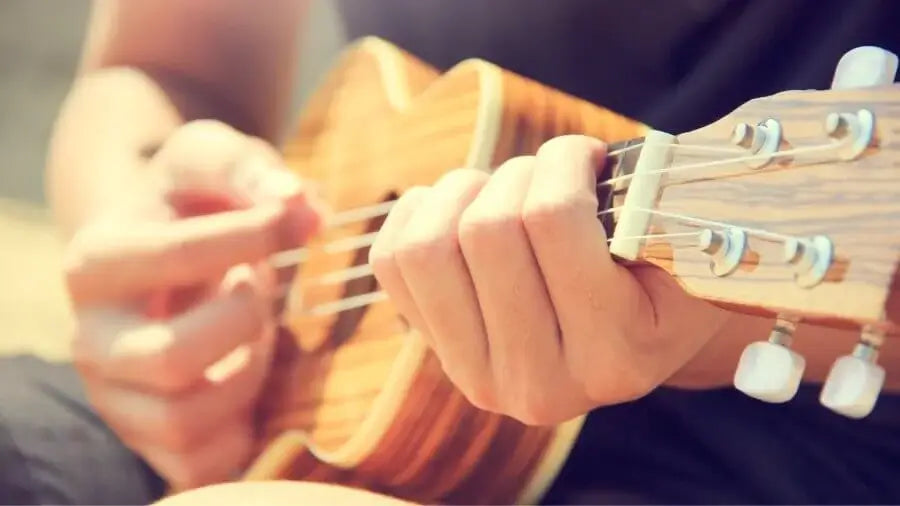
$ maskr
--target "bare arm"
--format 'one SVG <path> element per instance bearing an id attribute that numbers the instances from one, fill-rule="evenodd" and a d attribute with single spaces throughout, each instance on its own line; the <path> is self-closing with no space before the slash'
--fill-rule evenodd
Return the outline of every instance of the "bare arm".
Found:
<path id="1" fill-rule="evenodd" d="M 273 141 L 279 136 L 290 96 L 296 59 L 297 37 L 309 0 L 267 0 L 263 9 L 258 2 L 247 0 L 95 0 L 79 73 L 59 115 L 51 143 L 47 166 L 47 192 L 63 233 L 67 236 L 89 217 L 120 196 L 149 154 L 182 123 L 199 118 L 217 119 L 249 134 Z"/>

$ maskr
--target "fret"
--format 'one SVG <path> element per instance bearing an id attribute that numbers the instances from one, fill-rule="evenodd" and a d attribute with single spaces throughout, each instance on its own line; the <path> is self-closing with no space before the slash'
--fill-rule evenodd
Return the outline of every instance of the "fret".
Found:
<path id="1" fill-rule="evenodd" d="M 624 193 L 627 188 L 627 183 L 623 180 L 611 186 L 604 183 L 610 179 L 632 174 L 642 149 L 638 147 L 620 153 L 607 156 L 605 165 L 598 175 L 597 184 L 595 191 L 598 198 L 598 213 L 614 206 L 617 197 Z M 640 137 L 624 141 L 608 144 L 608 152 L 617 152 L 643 143 L 644 138 Z M 616 222 L 615 212 L 603 215 L 599 217 L 608 237 L 612 237 Z"/>

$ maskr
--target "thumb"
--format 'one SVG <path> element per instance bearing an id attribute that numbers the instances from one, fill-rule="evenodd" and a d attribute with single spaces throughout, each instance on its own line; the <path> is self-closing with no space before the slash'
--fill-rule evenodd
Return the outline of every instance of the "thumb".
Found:
<path id="1" fill-rule="evenodd" d="M 267 157 L 251 157 L 240 162 L 233 174 L 232 183 L 237 193 L 248 200 L 251 205 L 281 202 L 285 207 L 287 227 L 302 234 L 301 242 L 321 229 L 328 209 L 320 194 L 320 188 L 312 182 L 301 178 L 282 164 L 273 161 Z"/>
<path id="2" fill-rule="evenodd" d="M 181 217 L 202 215 L 265 204 L 280 203 L 285 208 L 282 219 L 288 244 L 302 244 L 311 236 L 319 232 L 325 220 L 326 207 L 318 192 L 318 188 L 289 170 L 272 157 L 257 154 L 244 157 L 229 165 L 228 170 L 205 170 L 192 165 L 182 166 L 171 172 L 166 197 L 169 203 Z"/>

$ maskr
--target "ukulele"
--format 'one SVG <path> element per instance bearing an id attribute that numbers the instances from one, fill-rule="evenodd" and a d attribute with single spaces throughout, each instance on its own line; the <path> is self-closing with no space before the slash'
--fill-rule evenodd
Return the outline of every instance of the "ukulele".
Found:
<path id="1" fill-rule="evenodd" d="M 668 271 L 690 294 L 730 308 L 777 317 L 770 340 L 750 345 L 737 365 L 735 387 L 767 402 L 787 402 L 797 390 L 804 360 L 790 349 L 790 335 L 799 320 L 861 329 L 860 345 L 838 360 L 822 392 L 822 404 L 849 417 L 862 417 L 872 409 L 885 373 L 876 363 L 878 346 L 895 330 L 900 314 L 893 285 L 900 256 L 900 237 L 890 232 L 900 211 L 900 164 L 900 87 L 892 84 L 897 57 L 867 47 L 847 54 L 838 67 L 876 61 L 870 72 L 848 72 L 857 86 L 835 86 L 832 90 L 787 92 L 750 101 L 711 125 L 675 136 L 475 59 L 463 62 L 443 75 L 387 42 L 368 37 L 347 50 L 311 98 L 284 153 L 287 163 L 306 179 L 319 182 L 333 213 L 328 228 L 303 248 L 274 256 L 273 266 L 297 269 L 285 292 L 282 333 L 258 413 L 259 449 L 243 480 L 290 480 L 336 484 L 424 503 L 537 503 L 567 458 L 584 417 L 551 427 L 534 427 L 473 407 L 449 382 L 437 361 L 379 288 L 367 263 L 368 249 L 393 202 L 411 186 L 432 184 L 449 168 L 468 167 L 488 171 L 515 155 L 530 154 L 552 137 L 576 132 L 609 142 L 608 164 L 598 168 L 598 226 L 607 227 L 611 252 L 622 262 L 651 262 Z"/>

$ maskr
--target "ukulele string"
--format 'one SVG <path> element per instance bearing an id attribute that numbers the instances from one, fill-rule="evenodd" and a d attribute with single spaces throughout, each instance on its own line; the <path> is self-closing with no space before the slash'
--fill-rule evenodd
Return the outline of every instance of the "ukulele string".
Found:
<path id="1" fill-rule="evenodd" d="M 346 297 L 330 302 L 316 305 L 304 311 L 304 316 L 327 316 L 371 305 L 387 299 L 387 295 L 382 289 L 372 292 Z M 325 284 L 337 284 L 350 279 L 358 279 L 373 275 L 371 267 L 368 263 L 330 273 L 307 281 L 303 284 L 307 287 L 309 283 L 320 285 Z M 699 238 L 701 231 L 692 232 L 662 233 L 629 236 L 618 239 L 632 240 L 637 239 L 642 240 L 688 238 Z M 290 297 L 293 290 L 293 283 L 287 282 L 279 289 L 281 297 Z M 675 248 L 695 247 L 694 244 L 671 244 Z M 606 243 L 612 242 L 611 237 Z"/>
<path id="2" fill-rule="evenodd" d="M 769 158 L 812 153 L 822 151 L 834 150 L 846 141 L 835 141 L 829 143 L 816 146 L 808 146 L 799 148 L 795 148 L 775 153 L 761 153 L 721 160 L 717 160 L 680 165 L 646 172 L 641 175 L 661 174 L 717 167 L 742 162 L 764 160 Z M 633 179 L 637 175 L 632 173 L 608 179 L 601 184 L 606 185 L 613 185 L 617 183 Z M 675 147 L 680 145 L 674 144 L 667 147 Z"/>
<path id="3" fill-rule="evenodd" d="M 687 215 L 652 209 L 631 206 L 627 208 L 630 211 L 644 212 L 686 223 L 713 228 L 724 229 L 734 226 L 733 224 L 698 218 Z M 778 242 L 783 242 L 792 238 L 791 236 L 776 233 L 761 229 L 750 228 L 742 226 L 740 228 L 749 235 L 759 237 L 757 238 Z M 598 217 L 625 210 L 626 206 L 618 206 L 603 210 L 597 213 Z"/>
<path id="4" fill-rule="evenodd" d="M 328 219 L 328 228 L 337 228 L 356 222 L 388 215 L 397 199 L 366 206 L 350 209 L 333 214 Z M 282 268 L 301 264 L 309 258 L 309 248 L 302 247 L 296 249 L 286 250 L 273 254 L 269 260 L 271 265 L 276 268 Z M 338 240 L 323 246 L 327 253 L 354 250 L 354 246 L 370 246 L 378 232 L 371 232 L 355 238 L 351 237 Z M 672 167 L 655 171 L 651 171 L 646 174 L 669 172 L 680 170 L 711 167 L 768 156 L 769 155 L 752 155 L 744 157 Z M 671 144 L 667 147 L 732 154 L 745 151 L 734 149 L 711 146 Z M 610 179 L 599 184 L 598 186 L 610 186 L 619 182 L 631 179 L 635 175 L 631 174 Z M 618 155 L 642 147 L 644 143 L 640 143 L 622 149 L 611 151 L 609 155 Z M 822 149 L 823 145 L 810 148 L 800 148 L 780 153 L 783 155 Z M 616 191 L 616 193 L 627 191 L 627 187 Z"/>
<path id="5" fill-rule="evenodd" d="M 338 284 L 367 277 L 374 274 L 372 268 L 369 264 L 362 264 L 351 267 L 334 271 L 315 277 L 307 279 L 303 284 L 320 285 L 318 286 Z M 665 238 L 670 239 L 684 237 L 697 237 L 703 232 L 680 232 L 679 233 L 651 234 L 631 236 L 624 238 L 629 240 L 644 239 Z M 608 244 L 613 239 L 607 239 Z"/>
<path id="6" fill-rule="evenodd" d="M 829 150 L 838 147 L 843 142 L 833 142 L 827 144 L 791 149 L 774 154 L 764 153 L 670 167 L 645 173 L 649 174 L 701 169 L 780 156 L 803 154 Z M 336 301 L 315 306 L 308 310 L 307 314 L 321 316 L 338 313 L 370 305 L 386 299 L 386 294 L 380 291 L 347 297 Z M 328 226 L 335 227 L 388 214 L 396 199 L 369 206 L 347 210 L 332 216 Z M 323 250 L 327 253 L 344 252 L 372 246 L 378 231 L 333 241 L 324 245 Z M 361 265 L 325 274 L 312 280 L 318 284 L 336 284 L 373 275 L 369 265 Z M 309 253 L 308 247 L 276 253 L 270 259 L 270 264 L 277 269 L 301 264 L 308 259 Z M 725 223 L 651 209 L 632 207 L 631 211 L 646 212 L 692 224 L 723 228 L 732 226 Z M 621 240 L 644 239 L 659 239 L 692 236 L 699 236 L 699 232 L 655 234 L 617 238 Z M 758 229 L 744 229 L 747 233 L 765 239 L 780 241 L 791 239 L 787 236 Z M 685 148 L 703 151 L 734 153 L 744 151 L 708 146 L 694 146 L 678 144 L 672 144 L 667 147 Z M 636 175 L 630 174 L 606 180 L 602 185 L 611 185 L 632 179 Z M 609 153 L 619 154 L 641 147 L 641 143 Z M 598 212 L 599 216 L 622 210 L 621 206 Z M 283 287 L 282 296 L 289 296 L 293 284 L 289 283 Z M 614 240 L 610 237 L 607 242 Z"/>

